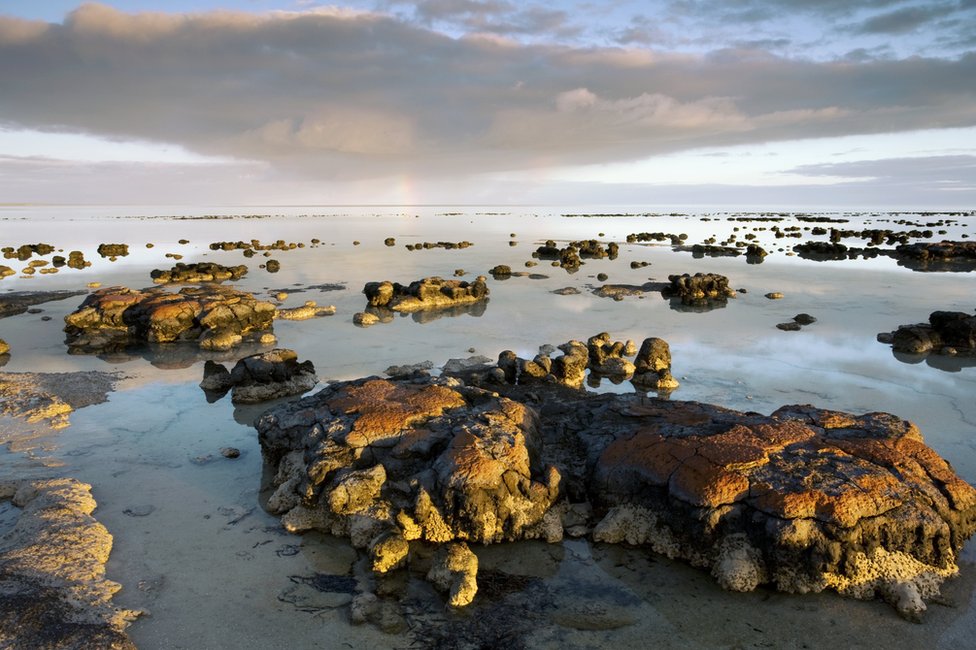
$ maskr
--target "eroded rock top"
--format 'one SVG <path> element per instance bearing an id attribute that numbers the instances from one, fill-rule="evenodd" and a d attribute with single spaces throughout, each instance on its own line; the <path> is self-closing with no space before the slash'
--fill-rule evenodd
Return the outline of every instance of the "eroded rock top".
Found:
<path id="1" fill-rule="evenodd" d="M 804 406 L 785 406 L 769 416 L 739 412 L 703 403 L 650 399 L 634 395 L 597 395 L 546 383 L 492 385 L 497 393 L 463 385 L 459 380 L 417 376 L 399 380 L 366 379 L 334 384 L 316 395 L 269 412 L 256 424 L 265 458 L 277 472 L 271 506 L 292 530 L 315 528 L 349 537 L 372 554 L 374 570 L 385 572 L 403 564 L 413 543 L 494 542 L 540 537 L 555 542 L 566 530 L 602 541 L 636 543 L 709 569 L 726 589 L 750 590 L 765 582 L 787 592 L 832 590 L 862 599 L 882 595 L 908 617 L 916 617 L 944 579 L 957 571 L 956 554 L 976 529 L 976 491 L 924 442 L 915 425 L 886 413 L 856 415 Z M 469 574 L 449 588 L 453 605 L 474 597 Z M 582 505 L 592 516 L 583 522 L 566 514 Z"/>
<path id="2" fill-rule="evenodd" d="M 163 342 L 194 340 L 204 349 L 228 349 L 240 344 L 246 334 L 271 330 L 276 309 L 272 303 L 258 300 L 250 293 L 217 284 L 198 287 L 185 287 L 175 294 L 161 287 L 138 290 L 122 287 L 104 287 L 89 294 L 76 311 L 65 317 L 67 342 L 70 348 L 80 351 L 99 351 L 103 349 L 121 347 L 138 341 Z"/>

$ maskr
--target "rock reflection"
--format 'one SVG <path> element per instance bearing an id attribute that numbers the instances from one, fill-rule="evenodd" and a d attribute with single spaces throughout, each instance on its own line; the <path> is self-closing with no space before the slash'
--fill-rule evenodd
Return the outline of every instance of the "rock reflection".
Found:
<path id="1" fill-rule="evenodd" d="M 905 364 L 916 365 L 923 362 L 930 367 L 941 371 L 953 373 L 960 372 L 962 369 L 976 367 L 976 355 L 950 355 L 930 353 L 928 354 L 915 354 L 893 351 L 892 352 L 895 359 Z"/>

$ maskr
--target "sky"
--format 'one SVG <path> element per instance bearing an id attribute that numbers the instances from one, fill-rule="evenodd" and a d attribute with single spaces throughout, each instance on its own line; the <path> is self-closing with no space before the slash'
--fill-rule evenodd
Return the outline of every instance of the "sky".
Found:
<path id="1" fill-rule="evenodd" d="M 539 204 L 679 206 L 767 209 L 975 209 L 976 198 L 976 0 L 640 0 L 517 2 L 506 0 L 357 0 L 333 5 L 306 0 L 141 0 L 82 3 L 64 0 L 0 0 L 0 203 L 242 204 Z"/>

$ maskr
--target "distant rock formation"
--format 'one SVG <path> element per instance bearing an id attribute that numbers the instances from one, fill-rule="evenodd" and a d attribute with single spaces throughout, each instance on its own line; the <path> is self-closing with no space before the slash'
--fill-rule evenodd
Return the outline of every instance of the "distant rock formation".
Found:
<path id="1" fill-rule="evenodd" d="M 149 274 L 155 284 L 169 284 L 174 283 L 195 284 L 209 282 L 220 282 L 228 280 L 238 280 L 246 274 L 249 269 L 244 264 L 230 267 L 211 262 L 202 262 L 186 264 L 179 262 L 169 270 L 155 269 Z"/>
<path id="2" fill-rule="evenodd" d="M 379 282 L 370 282 L 365 285 L 363 291 L 370 307 L 387 309 L 398 312 L 410 313 L 427 310 L 435 310 L 476 303 L 487 300 L 489 293 L 485 276 L 478 276 L 474 282 L 455 280 L 445 280 L 439 277 L 430 277 L 415 281 L 407 285 L 387 281 Z"/>

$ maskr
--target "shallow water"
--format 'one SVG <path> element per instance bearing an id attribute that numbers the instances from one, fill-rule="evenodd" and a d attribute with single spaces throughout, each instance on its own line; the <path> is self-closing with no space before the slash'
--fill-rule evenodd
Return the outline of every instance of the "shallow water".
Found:
<path id="1" fill-rule="evenodd" d="M 671 396 L 765 413 L 794 402 L 857 412 L 888 411 L 917 423 L 928 441 L 967 481 L 976 482 L 976 366 L 962 359 L 900 359 L 874 337 L 905 323 L 923 321 L 936 309 L 972 311 L 976 304 L 973 272 L 916 273 L 886 258 L 816 263 L 776 251 L 810 239 L 774 238 L 770 226 L 910 229 L 884 220 L 936 221 L 945 215 L 833 214 L 849 224 L 730 222 L 725 214 L 567 218 L 579 209 L 409 208 L 5 208 L 0 210 L 1 245 L 47 242 L 65 250 L 83 249 L 91 268 L 0 281 L 0 291 L 79 289 L 92 282 L 150 287 L 149 270 L 173 265 L 164 253 L 182 254 L 184 260 L 248 265 L 250 272 L 236 285 L 266 297 L 269 291 L 288 290 L 287 308 L 312 300 L 337 306 L 337 315 L 303 322 L 276 321 L 278 343 L 313 361 L 322 381 L 378 374 L 391 365 L 482 354 L 493 358 L 504 348 L 529 357 L 541 346 L 608 331 L 616 341 L 657 336 L 669 341 L 680 389 Z M 185 347 L 159 347 L 108 356 L 67 355 L 61 327 L 80 297 L 38 305 L 42 312 L 0 319 L 0 335 L 13 349 L 4 371 L 116 370 L 125 376 L 107 402 L 76 411 L 67 430 L 0 455 L 0 469 L 6 476 L 40 472 L 70 475 L 92 484 L 100 519 L 116 538 L 108 576 L 124 585 L 118 603 L 151 611 L 130 628 L 131 637 L 144 648 L 309 647 L 328 639 L 328 647 L 405 647 L 425 637 L 419 632 L 392 634 L 349 624 L 347 582 L 322 591 L 315 575 L 349 576 L 357 556 L 343 541 L 315 535 L 289 536 L 260 506 L 262 464 L 252 420 L 263 408 L 236 409 L 226 398 L 211 404 L 198 386 L 205 356 Z M 453 614 L 418 580 L 405 625 L 468 635 L 477 616 L 515 628 L 529 647 L 641 647 L 651 639 L 663 647 L 808 647 L 890 645 L 951 645 L 976 634 L 976 552 L 971 541 L 962 559 L 962 576 L 945 587 L 959 607 L 932 606 L 921 627 L 902 622 L 882 603 L 858 603 L 828 595 L 726 594 L 701 572 L 634 550 L 608 548 L 571 540 L 561 545 L 526 544 L 478 549 L 483 567 L 537 579 L 478 601 L 473 612 Z M 547 277 L 488 280 L 492 294 L 485 310 L 427 320 L 404 315 L 365 330 L 352 324 L 352 315 L 366 306 L 360 289 L 367 280 L 409 281 L 431 275 L 450 277 L 461 268 L 469 280 L 498 264 Z M 591 294 L 601 272 L 613 283 L 636 284 L 697 271 L 722 273 L 745 292 L 724 307 L 699 314 L 675 309 L 657 293 L 615 301 Z M 642 232 L 688 233 L 691 244 L 715 234 L 721 240 L 737 226 L 740 238 L 752 229 L 771 255 L 759 266 L 740 258 L 696 258 L 665 245 L 625 244 L 626 234 Z M 576 274 L 540 262 L 526 269 L 533 250 L 549 237 L 558 241 L 595 238 L 622 244 L 618 260 L 589 260 Z M 257 267 L 266 258 L 208 249 L 210 241 L 302 241 L 306 248 L 272 252 L 282 271 L 272 275 Z M 945 229 L 935 240 L 973 234 L 976 216 L 960 217 Z M 461 250 L 406 250 L 404 244 L 467 240 L 475 245 Z M 102 242 L 129 243 L 130 255 L 111 263 L 94 251 Z M 795 333 L 774 328 L 804 311 L 818 320 Z M 270 215 L 261 219 L 179 219 L 172 215 Z M 226 460 L 218 451 L 228 445 L 242 450 L 240 459 Z M 632 386 L 604 383 L 597 390 L 632 391 Z M 580 288 L 580 295 L 552 294 L 563 286 Z M 345 285 L 341 290 L 302 289 L 323 284 Z M 764 298 L 771 290 L 784 293 L 782 301 Z M 18 271 L 26 262 L 2 260 Z M 630 261 L 651 263 L 633 270 Z"/>

